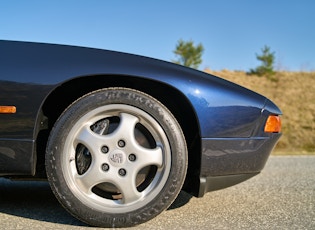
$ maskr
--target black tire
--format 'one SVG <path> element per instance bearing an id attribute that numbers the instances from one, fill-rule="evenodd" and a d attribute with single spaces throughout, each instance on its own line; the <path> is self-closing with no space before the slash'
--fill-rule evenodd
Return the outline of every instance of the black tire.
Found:
<path id="1" fill-rule="evenodd" d="M 48 179 L 54 193 L 61 204 L 74 216 L 82 221 L 94 226 L 105 227 L 124 227 L 133 226 L 148 221 L 169 207 L 181 190 L 186 174 L 188 157 L 185 139 L 179 124 L 167 108 L 158 101 L 142 92 L 124 88 L 107 88 L 90 93 L 79 99 L 66 109 L 55 124 L 48 141 L 46 156 L 46 168 Z"/>

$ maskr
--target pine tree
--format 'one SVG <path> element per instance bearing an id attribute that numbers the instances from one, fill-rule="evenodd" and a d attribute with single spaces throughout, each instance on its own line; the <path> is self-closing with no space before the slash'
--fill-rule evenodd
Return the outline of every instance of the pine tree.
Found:
<path id="1" fill-rule="evenodd" d="M 275 74 L 274 67 L 273 67 L 275 59 L 275 53 L 270 51 L 270 47 L 266 46 L 265 45 L 263 49 L 262 47 L 262 54 L 260 55 L 256 54 L 257 61 L 258 60 L 262 62 L 261 65 L 255 68 L 250 70 L 250 74 L 256 74 L 259 76 L 265 76 L 269 77 Z"/>
<path id="2" fill-rule="evenodd" d="M 181 38 L 176 46 L 176 49 L 173 51 L 178 58 L 174 61 L 172 62 L 179 64 L 189 67 L 197 69 L 202 62 L 202 58 L 201 57 L 203 53 L 204 49 L 202 45 L 203 44 L 197 44 L 199 45 L 195 46 L 193 41 L 191 40 L 187 42 L 185 42 Z"/>

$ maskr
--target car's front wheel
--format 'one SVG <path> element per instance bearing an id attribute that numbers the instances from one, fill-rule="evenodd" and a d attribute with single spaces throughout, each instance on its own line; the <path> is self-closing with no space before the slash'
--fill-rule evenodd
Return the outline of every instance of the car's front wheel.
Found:
<path id="1" fill-rule="evenodd" d="M 167 208 L 174 200 L 180 191 L 185 178 L 187 167 L 187 150 L 184 136 L 178 123 L 169 110 L 158 101 L 148 95 L 141 92 L 125 88 L 109 88 L 93 92 L 80 98 L 65 110 L 56 123 L 49 138 L 46 155 L 46 169 L 48 178 L 54 193 L 63 206 L 74 216 L 90 225 L 106 227 L 123 227 L 136 225 L 151 219 Z"/>

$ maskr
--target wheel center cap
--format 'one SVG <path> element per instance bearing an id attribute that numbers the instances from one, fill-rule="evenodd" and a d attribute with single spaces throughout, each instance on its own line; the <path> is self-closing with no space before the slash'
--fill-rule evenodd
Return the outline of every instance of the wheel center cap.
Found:
<path id="1" fill-rule="evenodd" d="M 109 155 L 110 162 L 114 165 L 119 165 L 124 164 L 125 160 L 126 162 L 126 157 L 125 153 L 119 150 L 114 150 L 116 151 L 111 152 Z"/>

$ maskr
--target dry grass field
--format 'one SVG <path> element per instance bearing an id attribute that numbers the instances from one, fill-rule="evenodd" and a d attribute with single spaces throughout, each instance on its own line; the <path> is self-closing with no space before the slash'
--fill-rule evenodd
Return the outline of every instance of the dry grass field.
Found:
<path id="1" fill-rule="evenodd" d="M 236 83 L 261 94 L 267 97 L 277 104 L 283 112 L 282 119 L 282 129 L 283 135 L 277 145 L 273 153 L 276 154 L 315 154 L 315 72 L 277 72 L 272 78 L 260 77 L 253 75 L 247 75 L 246 72 L 238 71 L 232 71 L 224 70 L 217 72 L 206 69 L 205 71 L 212 74 Z"/>

